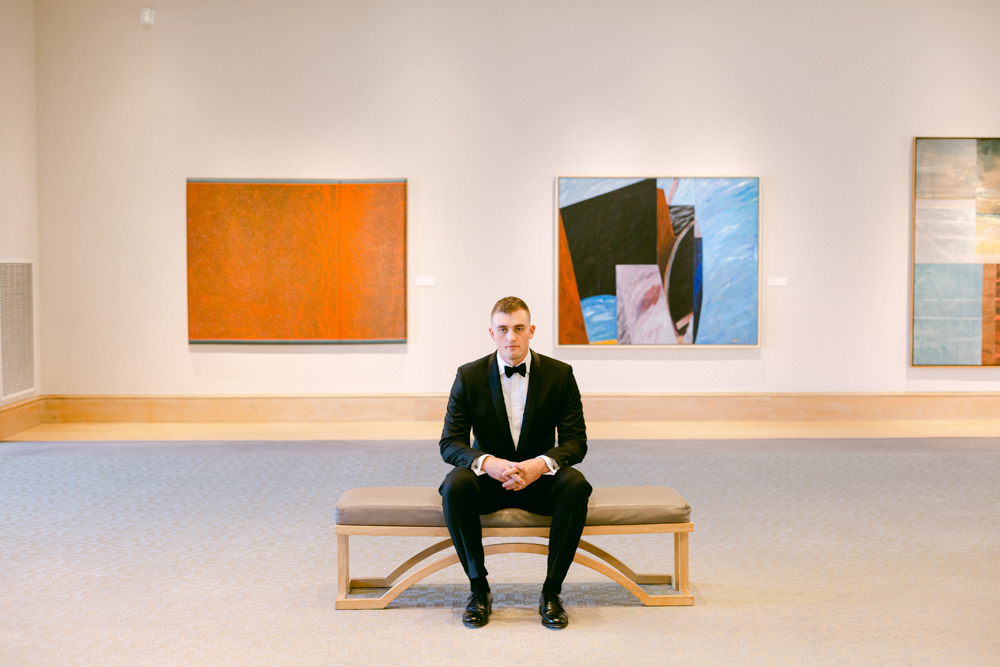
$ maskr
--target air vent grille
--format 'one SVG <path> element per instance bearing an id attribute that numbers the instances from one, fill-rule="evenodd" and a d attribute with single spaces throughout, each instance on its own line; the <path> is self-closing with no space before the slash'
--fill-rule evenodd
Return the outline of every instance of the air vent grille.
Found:
<path id="1" fill-rule="evenodd" d="M 0 395 L 6 397 L 33 389 L 35 385 L 34 370 L 33 297 L 32 264 L 27 262 L 0 262 L 0 363 Z"/>

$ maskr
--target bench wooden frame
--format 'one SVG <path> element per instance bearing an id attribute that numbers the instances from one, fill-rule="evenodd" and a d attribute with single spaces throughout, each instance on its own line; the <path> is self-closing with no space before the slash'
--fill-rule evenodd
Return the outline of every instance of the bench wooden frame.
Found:
<path id="1" fill-rule="evenodd" d="M 447 527 L 337 525 L 336 527 L 338 558 L 338 595 L 335 605 L 337 609 L 383 609 L 408 588 L 433 573 L 459 562 L 457 553 L 433 561 L 393 585 L 405 573 L 431 556 L 452 546 Z M 689 533 L 693 531 L 693 523 L 585 526 L 583 535 L 674 534 L 674 574 L 637 574 L 612 555 L 581 538 L 578 548 L 602 560 L 597 560 L 579 552 L 573 557 L 575 562 L 601 573 L 625 587 L 646 606 L 693 605 L 693 597 L 689 591 L 688 570 Z M 351 535 L 405 537 L 414 535 L 446 538 L 419 552 L 382 578 L 351 579 L 349 565 L 349 539 Z M 502 553 L 531 553 L 544 555 L 548 553 L 548 545 L 530 542 L 507 542 L 483 546 L 487 555 Z M 518 528 L 483 528 L 483 537 L 548 537 L 549 527 L 522 527 Z M 390 588 L 380 598 L 348 598 L 352 588 Z M 678 594 L 652 595 L 645 592 L 638 584 L 672 584 Z"/>

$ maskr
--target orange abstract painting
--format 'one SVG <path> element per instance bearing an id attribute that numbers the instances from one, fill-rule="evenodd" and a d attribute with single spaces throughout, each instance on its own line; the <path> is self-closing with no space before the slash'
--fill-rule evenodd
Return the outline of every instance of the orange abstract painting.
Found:
<path id="1" fill-rule="evenodd" d="M 188 179 L 187 186 L 187 212 L 189 341 L 195 343 L 403 343 L 406 338 L 405 242 L 406 234 L 406 181 L 376 182 L 332 181 L 272 181 Z"/>

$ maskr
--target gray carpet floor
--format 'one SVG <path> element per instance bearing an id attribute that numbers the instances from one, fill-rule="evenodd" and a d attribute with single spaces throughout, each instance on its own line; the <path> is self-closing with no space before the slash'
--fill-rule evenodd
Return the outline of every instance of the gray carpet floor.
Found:
<path id="1" fill-rule="evenodd" d="M 432 442 L 164 443 L 0 443 L 0 665 L 198 665 L 465 664 L 474 654 L 492 662 L 598 665 L 1000 665 L 1000 440 L 995 439 L 594 442 L 581 469 L 595 485 L 662 484 L 677 488 L 693 506 L 691 554 L 692 607 L 645 608 L 618 585 L 583 567 L 573 566 L 563 594 L 572 623 L 557 633 L 540 627 L 536 607 L 545 558 L 529 554 L 496 555 L 488 560 L 496 601 L 490 625 L 470 631 L 459 620 L 467 589 L 459 566 L 447 568 L 409 590 L 384 611 L 338 611 L 333 607 L 337 592 L 333 506 L 342 491 L 355 486 L 436 486 L 447 470 Z M 353 538 L 352 576 L 382 575 L 433 539 Z M 638 571 L 671 571 L 670 535 L 593 538 Z"/>

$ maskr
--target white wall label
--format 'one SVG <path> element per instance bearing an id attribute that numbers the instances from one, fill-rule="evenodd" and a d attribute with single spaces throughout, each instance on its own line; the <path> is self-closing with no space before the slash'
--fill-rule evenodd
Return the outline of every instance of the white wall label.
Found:
<path id="1" fill-rule="evenodd" d="M 435 277 L 428 277 L 415 277 L 415 284 L 418 286 L 435 286 Z"/>
<path id="2" fill-rule="evenodd" d="M 770 276 L 768 279 L 768 286 L 787 286 L 787 277 L 781 276 L 782 277 Z"/>

